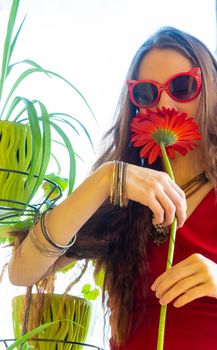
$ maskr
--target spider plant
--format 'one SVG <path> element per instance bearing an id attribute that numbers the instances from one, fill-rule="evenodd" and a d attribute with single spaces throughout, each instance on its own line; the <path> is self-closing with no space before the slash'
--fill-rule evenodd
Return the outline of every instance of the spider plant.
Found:
<path id="1" fill-rule="evenodd" d="M 60 169 L 60 158 L 53 151 L 53 145 L 59 144 L 67 149 L 69 160 L 68 189 L 68 194 L 72 192 L 75 180 L 76 172 L 76 154 L 72 143 L 64 129 L 66 127 L 71 128 L 72 132 L 80 135 L 79 131 L 82 131 L 92 146 L 91 139 L 87 129 L 79 120 L 70 114 L 59 112 L 49 112 L 44 103 L 37 99 L 30 99 L 16 94 L 17 89 L 22 83 L 26 79 L 32 75 L 41 73 L 48 79 L 53 77 L 63 81 L 68 86 L 77 94 L 80 96 L 81 100 L 87 107 L 89 112 L 94 115 L 87 101 L 80 91 L 69 81 L 57 73 L 42 67 L 34 61 L 29 59 L 24 59 L 18 62 L 12 62 L 14 50 L 26 18 L 25 16 L 15 33 L 14 31 L 20 0 L 13 0 L 10 11 L 4 43 L 0 75 L 0 148 L 2 140 L 7 150 L 0 149 L 0 170 L 4 172 L 0 174 L 1 185 L 5 182 L 9 176 L 14 178 L 10 187 L 15 200 L 19 200 L 19 193 L 23 194 L 25 203 L 30 203 L 42 184 L 51 158 L 54 159 Z M 16 126 L 22 126 L 23 130 L 21 134 L 17 134 L 17 129 L 12 128 L 12 133 L 9 138 L 9 127 L 5 125 L 6 130 L 3 137 L 2 125 L 7 122 Z M 22 68 L 21 71 L 16 78 L 12 80 L 11 86 L 7 87 L 7 95 L 5 92 L 5 86 L 11 76 L 11 72 L 18 66 Z M 24 174 L 22 179 L 18 180 L 15 173 L 5 173 L 8 167 L 8 159 L 10 162 L 9 167 L 11 171 L 18 171 Z M 17 147 L 10 157 L 9 150 L 14 143 Z M 0 192 L 0 198 L 4 197 L 5 193 L 9 191 L 7 187 L 6 192 Z M 62 152 L 58 152 L 60 157 Z M 52 135 L 56 135 L 54 139 Z"/>

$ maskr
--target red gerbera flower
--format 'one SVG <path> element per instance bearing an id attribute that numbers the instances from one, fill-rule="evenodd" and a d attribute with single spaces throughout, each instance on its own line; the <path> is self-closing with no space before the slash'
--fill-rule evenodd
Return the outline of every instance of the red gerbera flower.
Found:
<path id="1" fill-rule="evenodd" d="M 200 135 L 198 131 L 198 127 L 193 118 L 189 117 L 186 113 L 179 113 L 177 110 L 163 107 L 162 109 L 157 108 L 155 111 L 147 110 L 145 114 L 139 114 L 131 121 L 131 129 L 133 133 L 131 137 L 131 141 L 135 147 L 142 147 L 140 151 L 140 157 L 148 158 L 149 164 L 153 164 L 158 156 L 162 156 L 165 169 L 171 178 L 175 181 L 174 175 L 170 163 L 168 156 L 169 156 L 173 159 L 175 156 L 175 152 L 178 152 L 184 156 L 188 151 L 193 149 L 197 145 L 195 141 L 201 139 Z M 175 242 L 177 220 L 175 216 L 170 231 L 170 238 L 167 261 L 166 270 L 170 268 L 173 261 Z M 157 349 L 163 350 L 166 314 L 166 305 L 161 305 Z"/>
<path id="2" fill-rule="evenodd" d="M 176 151 L 184 156 L 189 151 L 198 145 L 194 141 L 202 139 L 198 131 L 198 127 L 193 118 L 188 116 L 187 113 L 181 113 L 174 109 L 162 107 L 162 109 L 150 110 L 148 109 L 144 115 L 140 113 L 135 117 L 133 119 L 131 123 L 131 129 L 133 133 L 131 137 L 131 141 L 135 147 L 142 147 L 140 151 L 140 157 L 148 158 L 149 165 L 156 161 L 158 156 L 162 156 L 160 144 L 164 144 L 167 153 L 171 159 L 174 159 Z"/>

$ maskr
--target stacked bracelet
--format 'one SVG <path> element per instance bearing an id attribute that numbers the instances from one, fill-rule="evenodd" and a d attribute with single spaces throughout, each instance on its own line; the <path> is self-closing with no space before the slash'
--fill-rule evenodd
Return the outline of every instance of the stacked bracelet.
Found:
<path id="1" fill-rule="evenodd" d="M 57 249 L 59 250 L 49 247 L 48 247 L 44 244 L 38 240 L 39 239 L 35 236 L 34 229 L 35 228 L 31 228 L 30 233 L 29 231 L 29 236 L 31 240 L 31 241 L 37 250 L 42 254 L 49 257 L 58 257 L 62 255 L 66 252 L 66 249 L 61 249 L 63 250 Z"/>
<path id="2" fill-rule="evenodd" d="M 46 227 L 46 221 L 45 223 L 47 211 L 53 209 L 51 208 L 50 208 L 42 214 L 40 222 L 41 230 L 43 235 L 46 240 L 46 241 L 50 243 L 52 247 L 49 247 L 43 243 L 39 241 L 34 232 L 34 225 L 31 229 L 29 233 L 29 238 L 30 236 L 31 241 L 37 250 L 42 254 L 46 256 L 53 257 L 58 257 L 65 254 L 66 251 L 75 243 L 76 239 L 76 234 L 70 242 L 70 243 L 66 245 L 62 245 L 54 241 L 51 237 Z"/>
<path id="3" fill-rule="evenodd" d="M 42 214 L 40 222 L 41 226 L 41 230 L 43 234 L 46 239 L 51 245 L 57 249 L 61 249 L 66 250 L 68 249 L 75 243 L 76 239 L 76 234 L 73 238 L 67 245 L 62 245 L 54 241 L 51 237 L 47 229 L 45 219 L 46 221 L 46 216 L 48 211 L 52 209 L 53 208 L 50 208 Z"/>
<path id="4" fill-rule="evenodd" d="M 128 201 L 126 197 L 126 176 L 127 164 L 122 161 L 114 161 L 113 165 L 112 182 L 110 192 L 110 203 L 113 205 L 117 205 L 121 207 L 126 207 L 128 203 Z"/>

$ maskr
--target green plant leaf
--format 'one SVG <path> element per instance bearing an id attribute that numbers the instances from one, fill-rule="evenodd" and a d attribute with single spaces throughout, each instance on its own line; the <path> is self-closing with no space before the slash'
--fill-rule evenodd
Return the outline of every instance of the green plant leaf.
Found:
<path id="1" fill-rule="evenodd" d="M 84 163 L 84 160 L 78 153 L 74 152 L 76 157 L 77 158 L 82 162 Z M 60 142 L 56 140 L 53 140 L 52 138 L 52 142 L 56 143 L 64 147 L 66 147 L 66 145 L 61 142 Z"/>
<path id="2" fill-rule="evenodd" d="M 15 109 L 21 101 L 21 98 L 18 96 L 16 96 L 12 102 L 7 112 L 7 114 L 6 114 L 4 119 L 6 120 L 10 120 L 9 119 L 13 113 Z M 25 107 L 27 106 L 23 107 L 19 115 L 19 116 L 25 112 L 26 112 L 27 107 Z M 16 118 L 14 116 L 13 121 L 16 122 Z M 28 120 L 28 118 L 25 119 Z"/>
<path id="3" fill-rule="evenodd" d="M 33 191 L 32 195 L 33 197 L 35 193 L 40 185 L 42 184 L 48 164 L 50 159 L 51 151 L 51 135 L 49 117 L 47 110 L 44 104 L 39 101 L 37 101 L 40 108 L 41 113 L 42 117 L 41 116 L 42 124 L 42 157 L 39 170 L 38 177 L 37 181 L 35 185 L 35 189 Z M 37 117 L 37 118 L 39 122 L 38 115 Z"/>
<path id="4" fill-rule="evenodd" d="M 88 283 L 89 284 L 85 284 L 82 289 L 82 293 L 86 293 L 90 291 L 91 287 L 92 286 Z"/>
<path id="5" fill-rule="evenodd" d="M 96 300 L 97 298 L 100 294 L 99 289 L 97 288 L 93 288 L 95 289 L 91 290 L 91 285 L 89 284 L 85 284 L 82 289 L 82 291 L 81 291 L 85 299 L 90 300 Z"/>
<path id="6" fill-rule="evenodd" d="M 39 177 L 40 175 L 41 174 L 37 172 L 39 162 L 41 157 L 39 153 L 42 148 L 42 140 L 40 127 L 36 109 L 35 108 L 33 104 L 30 100 L 20 96 L 20 100 L 23 101 L 26 107 L 29 123 L 32 135 L 32 153 L 31 166 L 26 184 L 27 187 L 31 197 L 32 198 L 35 192 L 35 186 L 30 188 L 30 184 L 33 178 L 36 173 Z"/>
<path id="7" fill-rule="evenodd" d="M 47 328 L 62 321 L 68 321 L 71 323 L 76 323 L 70 320 L 58 320 L 56 321 L 49 322 L 34 329 L 22 336 L 18 339 L 12 344 L 8 347 L 7 346 L 7 350 L 12 350 L 16 348 L 17 346 L 21 345 L 27 341 L 28 340 L 32 338 L 39 333 L 43 331 Z M 80 326 L 79 324 L 78 326 Z"/>
<path id="8" fill-rule="evenodd" d="M 39 333 L 43 331 L 47 328 L 55 324 L 60 322 L 60 320 L 56 321 L 49 322 L 34 329 L 22 336 L 18 339 L 12 344 L 8 347 L 7 346 L 7 350 L 11 350 L 16 348 L 18 346 L 22 344 L 26 341 L 33 337 Z"/>
<path id="9" fill-rule="evenodd" d="M 93 149 L 93 144 L 89 133 L 86 127 L 76 118 L 66 113 L 51 113 L 49 114 L 51 117 L 55 117 L 61 115 L 67 117 L 71 119 L 77 123 L 78 123 L 81 128 L 82 128 L 88 139 Z M 65 119 L 62 120 L 65 121 Z"/>
<path id="10" fill-rule="evenodd" d="M 7 246 L 8 245 L 15 241 L 15 238 L 11 237 L 5 237 L 1 236 L 1 232 L 0 234 L 0 245 L 4 245 L 3 244 Z M 2 246 L 1 248 L 3 248 Z"/>
<path id="11" fill-rule="evenodd" d="M 16 33 L 12 43 L 10 47 L 9 59 L 9 63 L 12 56 L 13 52 L 15 46 L 21 30 L 26 18 L 26 16 L 25 16 L 18 29 Z M 6 77 L 8 76 L 10 72 L 13 65 L 8 65 L 8 68 L 6 73 Z"/>
<path id="12" fill-rule="evenodd" d="M 43 117 L 38 117 L 37 111 L 33 103 L 29 100 L 23 97 L 17 97 L 14 101 L 13 107 L 15 107 L 18 103 L 20 101 L 24 102 L 25 106 L 32 135 L 32 153 L 31 166 L 26 184 L 27 190 L 30 194 L 29 200 L 32 198 L 43 181 L 50 157 L 51 151 L 51 138 L 49 116 L 47 110 L 43 103 L 39 101 L 35 101 L 39 106 L 40 110 L 40 114 Z M 32 180 L 35 175 L 39 176 L 38 177 L 34 184 L 29 187 Z M 42 132 L 40 128 L 39 121 L 41 121 L 42 125 Z"/>
<path id="13" fill-rule="evenodd" d="M 46 174 L 45 178 L 54 182 L 58 184 L 63 192 L 65 191 L 68 186 L 68 179 L 64 177 L 57 176 L 56 174 L 52 173 L 48 175 Z"/>
<path id="14" fill-rule="evenodd" d="M 44 73 L 49 75 L 54 76 L 65 82 L 68 85 L 74 90 L 76 91 L 76 92 L 81 98 L 88 108 L 95 120 L 96 120 L 95 116 L 89 104 L 81 92 L 72 84 L 66 79 L 59 74 L 56 73 L 52 71 L 41 68 L 38 64 L 38 67 L 36 68 L 32 68 L 28 69 L 21 73 L 21 74 L 15 82 L 10 91 L 7 97 L 4 105 L 1 112 L 1 119 L 11 97 L 16 89 L 22 81 L 30 75 L 34 73 L 40 73 L 38 72 Z"/>
<path id="15" fill-rule="evenodd" d="M 8 67 L 11 55 L 10 53 L 11 49 L 11 41 L 16 18 L 20 0 L 13 0 L 13 1 L 8 22 L 7 30 L 5 39 L 3 52 L 2 65 L 0 81 L 0 99 L 1 101 L 3 90 L 3 88 L 6 77 L 8 71 Z"/>
<path id="16" fill-rule="evenodd" d="M 32 68 L 25 71 L 20 75 L 12 86 L 8 95 L 2 108 L 1 112 L 0 119 L 3 119 L 3 115 L 9 101 L 14 92 L 21 82 L 31 74 L 36 72 L 37 70 L 34 68 Z"/>
<path id="17" fill-rule="evenodd" d="M 95 120 L 96 120 L 95 116 L 89 104 L 83 94 L 71 83 L 66 79 L 59 74 L 49 70 L 44 69 L 43 72 L 45 72 L 58 78 L 63 81 L 72 88 L 73 88 L 81 98 L 88 108 Z"/>
<path id="18" fill-rule="evenodd" d="M 73 261 L 73 262 L 67 265 L 59 270 L 57 271 L 60 273 L 66 273 L 70 271 L 70 270 L 74 268 L 75 265 L 76 267 L 77 261 Z"/>
<path id="19" fill-rule="evenodd" d="M 57 158 L 54 154 L 55 153 L 51 152 L 51 156 L 55 162 L 55 163 L 57 167 L 57 171 L 55 172 L 57 176 L 61 173 L 61 167 L 60 163 Z M 51 142 L 56 142 L 53 140 L 51 140 Z"/>
<path id="20" fill-rule="evenodd" d="M 57 196 L 60 192 L 59 188 L 53 189 L 54 187 L 54 185 L 48 181 L 46 181 L 46 179 L 49 180 L 50 180 L 59 186 L 62 192 L 63 192 L 67 189 L 68 185 L 68 181 L 69 182 L 67 178 L 65 178 L 58 176 L 53 173 L 52 174 L 46 175 L 45 174 L 45 179 L 44 184 L 43 182 L 42 188 L 44 192 L 45 197 L 46 197 L 51 193 L 49 197 L 48 196 L 48 200 L 51 200 Z"/>
<path id="21" fill-rule="evenodd" d="M 80 136 L 80 134 L 78 130 L 77 130 L 75 126 L 68 121 L 62 118 L 58 117 L 53 117 L 53 120 L 63 123 L 73 129 L 73 132 L 74 130 L 76 134 Z"/>
<path id="22" fill-rule="evenodd" d="M 75 156 L 77 156 L 82 160 L 80 156 L 75 153 L 71 143 L 68 137 L 64 131 L 58 126 L 52 118 L 50 118 L 50 124 L 56 131 L 62 139 L 63 143 L 58 142 L 57 140 L 53 140 L 53 141 L 62 145 L 65 146 L 68 151 L 68 153 L 70 160 L 69 165 L 70 163 L 69 182 L 68 193 L 69 195 L 72 191 L 74 186 L 76 171 L 76 165 Z M 30 117 L 29 115 L 28 118 L 25 118 L 21 120 L 18 121 L 20 122 L 26 122 Z M 39 116 L 37 117 L 38 121 L 42 121 L 42 118 L 43 117 Z M 36 100 L 30 102 L 33 104 L 37 103 L 36 102 Z M 67 122 L 65 123 L 68 124 L 68 122 L 64 120 L 60 120 L 63 122 Z"/>
<path id="23" fill-rule="evenodd" d="M 94 149 L 93 143 L 89 133 L 86 127 L 76 118 L 66 113 L 63 113 L 58 112 L 54 113 L 49 113 L 49 117 L 53 119 L 57 120 L 68 125 L 73 128 L 73 129 L 79 136 L 79 133 L 77 129 L 69 122 L 64 118 L 58 118 L 58 116 L 68 117 L 69 118 L 77 123 L 81 127 L 88 139 L 93 149 Z M 26 110 L 26 108 L 23 108 L 17 115 L 17 116 L 13 118 L 14 121 L 25 122 L 29 119 L 27 118 L 19 119 Z M 8 120 L 13 110 L 16 106 L 17 105 L 16 101 L 16 97 L 15 99 L 12 103 L 10 109 L 9 109 L 5 119 L 7 119 Z M 32 100 L 32 103 L 35 104 L 36 102 L 36 100 Z"/>
<path id="24" fill-rule="evenodd" d="M 28 59 L 24 59 L 24 60 L 16 62 L 10 65 L 10 72 L 12 69 L 13 68 L 18 65 L 27 64 L 31 65 L 33 68 L 37 68 L 40 70 L 38 71 L 43 71 L 43 67 L 36 62 L 32 60 Z M 45 72 L 45 73 L 49 78 L 50 76 L 49 74 Z"/>
<path id="25" fill-rule="evenodd" d="M 69 173 L 69 180 L 68 193 L 69 195 L 72 191 L 74 186 L 75 181 L 76 169 L 76 165 L 75 154 L 71 143 L 69 139 L 63 130 L 57 125 L 53 122 L 51 120 L 50 122 L 52 126 L 62 138 L 65 144 L 68 151 L 70 168 Z"/>
<path id="26" fill-rule="evenodd" d="M 103 288 L 104 280 L 104 273 L 102 269 L 98 272 L 98 273 L 94 275 L 94 280 L 97 286 L 98 286 L 102 289 Z"/>

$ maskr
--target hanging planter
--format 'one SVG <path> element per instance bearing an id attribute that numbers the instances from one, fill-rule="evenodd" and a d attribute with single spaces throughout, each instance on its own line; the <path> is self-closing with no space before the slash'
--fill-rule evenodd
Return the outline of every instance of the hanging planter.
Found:
<path id="1" fill-rule="evenodd" d="M 57 195 L 53 195 L 55 191 L 51 188 L 52 196 L 46 192 L 42 202 L 38 207 L 35 200 L 43 189 L 47 188 L 46 184 L 51 177 L 47 176 L 49 166 L 53 161 L 58 173 L 53 174 L 59 176 L 63 159 L 68 160 L 69 172 L 63 175 L 68 182 L 68 195 L 73 191 L 76 174 L 76 154 L 73 143 L 75 137 L 84 135 L 90 146 L 93 146 L 88 130 L 78 119 L 68 113 L 59 111 L 49 112 L 44 103 L 35 98 L 31 99 L 27 97 L 20 96 L 17 90 L 26 78 L 30 79 L 34 75 L 43 75 L 48 79 L 53 78 L 61 80 L 68 87 L 81 99 L 82 105 L 86 106 L 89 113 L 93 114 L 88 102 L 76 87 L 60 75 L 41 66 L 32 60 L 26 59 L 12 63 L 13 52 L 25 20 L 25 17 L 17 31 L 13 33 L 20 0 L 13 0 L 10 12 L 4 45 L 0 75 L 0 178 L 1 182 L 0 193 L 0 243 L 7 241 L 9 229 L 11 232 L 12 240 L 17 238 L 13 234 L 19 235 L 23 228 L 27 230 L 34 222 L 35 212 L 30 209 L 36 209 L 37 214 L 52 206 L 55 201 L 60 195 L 62 191 L 57 191 Z M 61 323 L 57 323 L 43 333 L 39 333 L 38 337 L 45 338 L 61 339 L 71 341 L 84 342 L 86 338 L 91 314 L 91 304 L 87 301 L 78 297 L 45 294 L 41 317 L 38 321 L 38 326 L 50 321 L 61 319 Z M 31 322 L 37 314 L 36 310 L 41 293 L 32 295 L 27 315 L 24 303 L 25 295 L 13 298 L 13 320 L 15 337 L 18 338 L 36 326 L 31 327 Z M 49 350 L 62 350 L 62 344 L 49 344 Z M 16 68 L 19 68 L 18 75 L 15 79 L 11 79 L 11 72 L 16 73 Z M 23 331 L 22 326 L 24 313 L 27 324 L 27 328 Z M 12 85 L 7 85 L 8 94 L 5 94 L 5 83 L 8 79 Z M 81 350 L 81 346 L 71 346 L 66 349 Z M 36 348 L 44 350 L 43 343 L 39 342 Z M 58 181 L 54 181 L 54 186 L 59 189 Z M 55 152 L 56 146 L 60 147 L 59 151 Z M 17 217 L 13 216 L 17 212 Z"/>
<path id="2" fill-rule="evenodd" d="M 54 78 L 60 80 L 78 96 L 91 114 L 93 114 L 89 104 L 79 90 L 66 79 L 57 73 L 44 68 L 32 60 L 26 59 L 12 63 L 14 49 L 25 21 L 25 17 L 14 34 L 15 24 L 20 1 L 13 0 L 11 6 L 1 60 L 0 75 L 0 179 L 1 183 L 0 192 L 0 241 L 4 242 L 2 226 L 9 224 L 16 229 L 29 227 L 33 222 L 35 211 L 40 210 L 38 205 L 33 202 L 39 190 L 43 186 L 49 165 L 52 161 L 57 170 L 55 175 L 59 176 L 61 169 L 61 163 L 64 156 L 68 157 L 69 173 L 64 176 L 68 182 L 68 194 L 72 192 L 74 185 L 76 173 L 76 154 L 73 144 L 73 135 L 79 136 L 82 131 L 92 147 L 92 142 L 86 127 L 75 117 L 64 112 L 54 112 L 50 113 L 44 104 L 36 98 L 32 99 L 17 95 L 18 89 L 24 81 L 36 74 L 44 75 L 48 79 Z M 55 198 L 51 201 L 49 196 L 45 199 L 41 206 L 43 210 L 48 207 L 53 205 Z M 56 145 L 60 148 L 60 152 L 54 152 Z M 57 191 L 57 199 L 62 191 Z M 7 82 L 7 94 L 5 88 Z"/>
<path id="3" fill-rule="evenodd" d="M 85 343 L 89 327 L 91 316 L 91 303 L 85 299 L 69 295 L 64 296 L 56 294 L 45 294 L 43 302 L 43 311 L 40 315 L 39 320 L 40 325 L 56 320 L 60 320 L 60 322 L 56 323 L 37 335 L 38 338 L 43 339 L 50 339 L 65 340 L 73 342 Z M 14 334 L 15 338 L 19 338 L 22 334 L 22 328 L 25 306 L 25 296 L 21 295 L 13 298 L 12 307 Z M 40 302 L 41 294 L 32 294 L 31 297 L 30 307 L 28 313 L 28 320 L 27 331 L 32 330 L 31 323 L 37 313 L 37 306 Z M 34 349 L 43 350 L 45 349 L 46 343 L 34 341 L 29 341 L 28 344 L 34 346 Z M 63 344 L 53 343 L 49 343 L 49 350 L 63 350 Z M 82 350 L 82 346 L 69 344 L 64 346 L 64 350 Z"/>

